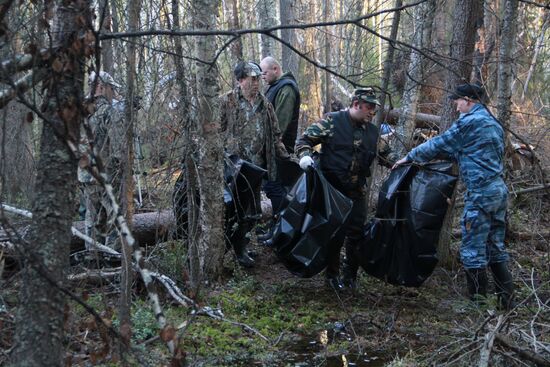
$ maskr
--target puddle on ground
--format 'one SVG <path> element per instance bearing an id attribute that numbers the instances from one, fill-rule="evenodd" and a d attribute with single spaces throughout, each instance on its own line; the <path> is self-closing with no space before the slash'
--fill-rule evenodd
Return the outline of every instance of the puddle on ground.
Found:
<path id="1" fill-rule="evenodd" d="M 302 367 L 316 366 L 329 367 L 382 367 L 391 359 L 379 352 L 373 351 L 362 350 L 360 354 L 357 351 L 357 346 L 353 344 L 353 338 L 348 334 L 343 326 L 336 323 L 332 330 L 322 330 L 316 335 L 295 340 L 288 344 L 286 350 L 288 356 L 285 362 L 285 366 Z M 340 354 L 333 352 L 328 352 L 330 344 L 345 341 L 350 342 L 354 352 Z"/>

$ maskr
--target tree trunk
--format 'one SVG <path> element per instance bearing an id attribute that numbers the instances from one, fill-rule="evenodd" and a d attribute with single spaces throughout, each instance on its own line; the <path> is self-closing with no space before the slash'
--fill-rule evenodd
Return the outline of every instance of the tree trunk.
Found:
<path id="1" fill-rule="evenodd" d="M 541 30 L 537 39 L 535 46 L 534 52 L 531 60 L 530 65 L 526 79 L 524 83 L 521 100 L 522 102 L 525 100 L 525 96 L 528 90 L 529 83 L 535 69 L 536 64 L 540 51 L 543 49 L 546 31 L 550 24 L 550 10 L 542 8 L 540 10 L 541 14 L 542 22 Z"/>
<path id="2" fill-rule="evenodd" d="M 218 71 L 217 66 L 198 61 L 195 68 L 199 131 L 201 135 L 199 139 L 199 154 L 198 177 L 200 197 L 200 234 L 197 249 L 202 274 L 195 274 L 194 282 L 198 284 L 201 280 L 215 280 L 221 275 L 223 258 L 225 247 L 223 231 L 223 185 L 222 174 L 223 162 L 222 157 L 223 143 L 220 137 L 220 132 Z M 219 2 L 214 0 L 194 0 L 194 29 L 212 30 L 217 28 L 216 19 Z M 196 57 L 200 60 L 213 60 L 216 52 L 211 43 L 215 42 L 215 38 L 202 37 L 197 39 L 195 47 Z"/>
<path id="3" fill-rule="evenodd" d="M 32 114 L 28 109 L 20 103 L 15 101 L 11 101 L 2 109 L 1 113 L 3 122 L 0 132 L 0 142 L 1 146 L 0 155 L 0 176 L 2 180 L 0 184 L 2 189 L 3 200 L 9 203 L 14 202 L 23 202 L 26 206 L 30 202 L 32 194 L 34 179 L 34 158 L 33 156 L 34 148 L 32 144 L 32 124 L 27 121 L 28 114 Z"/>
<path id="4" fill-rule="evenodd" d="M 241 29 L 239 18 L 239 0 L 229 0 L 223 4 L 226 6 L 226 14 L 228 18 L 229 28 L 232 29 Z M 238 61 L 243 60 L 243 50 L 242 41 L 240 37 L 232 42 L 229 48 L 232 60 L 231 65 L 235 65 Z"/>
<path id="5" fill-rule="evenodd" d="M 123 164 L 122 181 L 122 208 L 126 222 L 131 231 L 134 209 L 133 195 L 134 191 L 133 169 L 134 165 L 134 124 L 135 114 L 133 101 L 135 93 L 136 65 L 136 47 L 135 43 L 131 42 L 127 44 L 127 62 L 126 89 L 125 118 L 123 122 L 126 126 L 126 150 L 125 154 L 126 160 Z M 121 360 L 124 360 L 123 356 L 130 343 L 131 331 L 131 321 L 132 285 L 134 272 L 132 268 L 132 258 L 133 250 L 128 244 L 122 235 L 122 254 L 121 291 L 119 309 L 120 332 L 124 339 L 120 349 L 121 356 Z M 139 29 L 139 16 L 141 5 L 141 0 L 130 0 L 128 3 L 128 23 L 127 27 L 130 32 Z"/>
<path id="6" fill-rule="evenodd" d="M 295 5 L 295 0 L 279 0 L 280 10 L 280 19 L 281 25 L 296 24 Z M 293 52 L 290 48 L 283 44 L 282 49 L 282 68 L 286 71 L 290 71 L 297 76 L 298 71 L 298 55 Z M 281 32 L 281 39 L 294 47 L 296 44 L 296 35 L 294 29 L 283 29 Z"/>
<path id="7" fill-rule="evenodd" d="M 513 51 L 516 38 L 518 4 L 518 0 L 506 0 L 504 4 L 504 12 L 501 29 L 501 39 L 499 51 L 498 76 L 497 101 L 497 118 L 504 126 L 508 126 L 510 121 L 510 107 L 512 91 L 511 89 L 512 77 Z"/>
<path id="8" fill-rule="evenodd" d="M 327 71 L 325 71 L 324 76 L 324 92 L 325 96 L 324 105 L 324 111 L 329 112 L 331 111 L 331 92 L 330 73 Z M 331 62 L 330 57 L 331 53 L 330 44 L 329 33 L 329 29 L 326 27 L 324 37 L 324 63 L 327 68 L 331 67 Z M 329 7 L 330 5 L 328 0 L 324 0 L 323 5 L 323 21 L 328 23 L 329 17 Z"/>
<path id="9" fill-rule="evenodd" d="M 469 81 L 472 70 L 472 63 L 475 44 L 476 27 L 479 23 L 479 18 L 482 13 L 479 0 L 465 0 L 456 2 L 454 12 L 452 30 L 452 38 L 450 46 L 450 60 L 446 79 L 444 99 L 442 102 L 443 106 L 441 116 L 440 133 L 448 129 L 457 116 L 454 104 L 449 98 L 457 84 L 466 83 Z M 451 242 L 451 234 L 452 216 L 456 194 L 456 188 L 451 200 L 451 204 L 447 211 L 439 238 L 438 257 L 441 265 L 445 267 L 452 267 L 454 258 L 451 254 L 450 244 Z"/>
<path id="10" fill-rule="evenodd" d="M 416 50 L 411 50 L 404 93 L 401 102 L 402 106 L 401 111 L 402 113 L 396 128 L 396 133 L 398 140 L 394 147 L 397 156 L 402 157 L 412 148 L 412 138 L 415 127 L 416 113 L 419 97 L 421 85 L 423 81 L 423 62 L 422 57 Z M 411 39 L 411 44 L 418 49 L 422 49 L 431 43 L 431 34 L 425 30 L 430 29 L 434 18 L 435 1 L 427 1 L 415 7 L 413 13 L 413 24 L 414 30 Z"/>
<path id="11" fill-rule="evenodd" d="M 386 57 L 384 63 L 383 75 L 382 76 L 380 89 L 384 92 L 388 90 L 391 75 L 393 71 L 393 62 L 395 50 L 395 45 L 391 43 L 388 46 Z M 374 124 L 380 129 L 381 124 L 384 117 L 386 94 L 382 93 L 379 98 L 381 104 L 374 118 Z M 401 15 L 401 11 L 396 11 L 394 14 L 390 35 L 390 40 L 396 40 L 398 34 Z M 376 158 L 373 164 L 374 168 L 372 170 L 373 173 L 367 182 L 367 191 L 366 193 L 367 209 L 369 208 L 372 183 L 375 179 L 376 175 L 376 169 L 378 160 Z M 395 0 L 395 8 L 398 8 L 402 6 L 402 0 Z"/>
<path id="12" fill-rule="evenodd" d="M 114 65 L 113 44 L 113 40 L 103 40 L 101 47 L 101 57 L 103 69 L 105 71 L 112 75 L 115 73 Z M 101 24 L 101 30 L 104 32 L 112 32 L 111 26 L 112 22 L 111 9 L 109 2 L 109 0 L 100 0 L 98 10 L 99 8 L 98 18 Z"/>
<path id="13" fill-rule="evenodd" d="M 276 4 L 275 0 L 259 0 L 257 5 L 258 17 L 258 22 L 261 28 L 269 28 L 275 26 L 276 22 Z M 260 36 L 261 41 L 260 42 L 261 57 L 262 59 L 268 56 L 272 56 L 276 58 L 275 49 L 275 41 L 271 38 L 266 35 L 262 34 Z"/>
<path id="14" fill-rule="evenodd" d="M 64 332 L 63 328 L 65 301 L 64 294 L 57 288 L 63 284 L 68 263 L 71 234 L 70 230 L 76 202 L 77 174 L 77 160 L 66 144 L 69 139 L 75 144 L 79 140 L 80 126 L 83 118 L 81 105 L 83 101 L 83 72 L 85 46 L 75 53 L 74 43 L 91 27 L 90 4 L 85 1 L 58 1 L 56 14 L 51 31 L 53 46 L 61 48 L 53 65 L 48 71 L 50 81 L 43 107 L 44 115 L 48 119 L 42 131 L 40 154 L 34 200 L 32 206 L 33 215 L 29 240 L 23 244 L 24 264 L 16 324 L 15 342 L 11 362 L 15 366 L 64 366 Z M 77 22 L 82 18 L 86 22 Z"/>

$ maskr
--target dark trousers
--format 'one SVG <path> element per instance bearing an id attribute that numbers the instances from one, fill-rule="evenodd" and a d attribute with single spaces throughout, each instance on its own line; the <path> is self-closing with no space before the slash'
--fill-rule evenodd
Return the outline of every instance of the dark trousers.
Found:
<path id="1" fill-rule="evenodd" d="M 280 181 L 276 180 L 277 181 L 268 181 L 264 184 L 263 189 L 267 196 L 271 201 L 272 205 L 273 215 L 277 214 L 281 211 L 288 205 L 288 201 L 286 198 L 287 192 L 285 188 Z"/>
<path id="2" fill-rule="evenodd" d="M 346 248 L 346 265 L 350 267 L 356 272 L 358 268 L 357 249 L 363 236 L 364 224 L 366 216 L 366 202 L 364 197 L 353 199 L 353 204 L 352 209 L 346 221 L 329 245 L 327 257 L 327 262 L 326 277 L 336 277 L 339 275 L 340 263 L 340 255 L 341 249 L 345 240 Z"/>

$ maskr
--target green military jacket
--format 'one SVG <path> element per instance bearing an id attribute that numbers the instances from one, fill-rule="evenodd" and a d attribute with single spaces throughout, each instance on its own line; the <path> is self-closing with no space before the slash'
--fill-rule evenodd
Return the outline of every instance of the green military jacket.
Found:
<path id="1" fill-rule="evenodd" d="M 259 94 L 254 105 L 244 98 L 239 87 L 221 96 L 220 110 L 221 114 L 221 130 L 225 145 L 225 149 L 228 154 L 235 154 L 244 159 L 267 170 L 269 179 L 273 181 L 276 177 L 276 163 L 275 158 L 285 159 L 289 157 L 281 140 L 281 133 L 279 129 L 276 116 L 272 106 L 263 95 Z"/>

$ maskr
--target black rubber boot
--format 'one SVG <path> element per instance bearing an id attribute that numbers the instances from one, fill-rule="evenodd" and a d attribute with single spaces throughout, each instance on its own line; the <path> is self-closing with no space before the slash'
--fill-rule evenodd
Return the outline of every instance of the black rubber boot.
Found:
<path id="1" fill-rule="evenodd" d="M 271 220 L 267 223 L 266 224 L 267 228 L 263 231 L 262 232 L 257 234 L 257 240 L 261 242 L 271 239 L 273 234 L 274 226 L 274 222 L 275 221 Z"/>
<path id="2" fill-rule="evenodd" d="M 467 287 L 470 299 L 479 304 L 483 304 L 486 298 L 488 282 L 487 273 L 485 268 L 475 268 L 473 269 L 465 269 L 467 282 Z"/>
<path id="3" fill-rule="evenodd" d="M 356 244 L 346 240 L 345 247 L 346 255 L 343 264 L 343 272 L 342 283 L 344 287 L 352 290 L 356 290 L 356 285 L 357 274 L 359 267 L 356 254 Z"/>
<path id="4" fill-rule="evenodd" d="M 250 257 L 248 252 L 246 248 L 249 241 L 246 237 L 244 239 L 233 242 L 233 246 L 236 256 L 238 262 L 244 267 L 249 268 L 254 267 L 255 263 L 254 259 Z"/>
<path id="5" fill-rule="evenodd" d="M 358 267 L 355 267 L 350 265 L 344 262 L 343 271 L 342 284 L 345 288 L 349 288 L 351 290 L 355 290 L 357 286 L 357 277 Z"/>
<path id="6" fill-rule="evenodd" d="M 504 310 L 509 310 L 513 309 L 516 305 L 513 299 L 513 281 L 511 273 L 509 270 L 506 262 L 490 264 L 490 266 L 493 276 L 495 284 L 495 288 L 497 296 L 498 304 L 499 309 Z"/>

